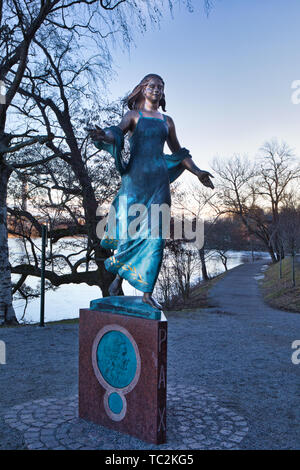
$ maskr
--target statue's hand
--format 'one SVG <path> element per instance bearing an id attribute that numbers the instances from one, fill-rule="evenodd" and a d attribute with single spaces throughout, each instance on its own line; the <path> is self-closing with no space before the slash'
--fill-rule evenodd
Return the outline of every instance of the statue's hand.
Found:
<path id="1" fill-rule="evenodd" d="M 198 174 L 197 176 L 199 180 L 204 186 L 209 187 L 212 189 L 214 189 L 214 186 L 211 180 L 210 181 L 210 177 L 213 178 L 213 174 L 212 176 L 209 172 L 205 171 L 202 171 L 202 169 Z"/>
<path id="2" fill-rule="evenodd" d="M 105 140 L 106 136 L 106 135 L 103 129 L 102 130 L 99 126 L 95 125 L 95 129 L 90 129 L 88 128 L 86 129 L 90 136 L 92 140 L 97 141 L 101 141 Z"/>

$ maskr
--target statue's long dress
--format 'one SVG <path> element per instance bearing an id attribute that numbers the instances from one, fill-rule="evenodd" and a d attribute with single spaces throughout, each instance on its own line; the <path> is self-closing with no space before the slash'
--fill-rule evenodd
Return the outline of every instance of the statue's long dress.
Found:
<path id="1" fill-rule="evenodd" d="M 114 156 L 116 166 L 122 177 L 121 186 L 113 202 L 109 212 L 105 233 L 101 241 L 101 246 L 116 252 L 105 261 L 105 266 L 108 271 L 119 275 L 140 291 L 147 292 L 152 292 L 160 270 L 165 242 L 165 226 L 162 226 L 162 218 L 151 217 L 151 205 L 155 204 L 160 205 L 165 204 L 164 208 L 170 210 L 171 199 L 170 194 L 170 185 L 184 170 L 182 160 L 191 156 L 188 150 L 184 148 L 173 154 L 167 156 L 162 151 L 168 135 L 168 126 L 165 119 L 144 117 L 140 111 L 140 117 L 130 141 L 130 158 L 128 164 L 123 161 L 121 152 L 124 144 L 123 131 L 115 125 L 108 128 L 114 134 L 114 145 L 101 142 L 94 142 L 97 148 L 106 150 Z M 139 231 L 135 236 L 134 231 L 130 232 L 130 222 L 132 229 L 135 225 Z M 143 206 L 132 206 L 132 204 L 142 204 Z M 114 214 L 116 225 L 114 225 Z"/>

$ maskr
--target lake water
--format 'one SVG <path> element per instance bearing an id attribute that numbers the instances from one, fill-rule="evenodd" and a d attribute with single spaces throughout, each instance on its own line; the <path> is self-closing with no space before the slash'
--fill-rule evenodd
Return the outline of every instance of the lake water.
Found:
<path id="1" fill-rule="evenodd" d="M 88 308 L 91 300 L 102 297 L 100 289 L 83 284 L 67 284 L 60 287 L 54 291 L 47 291 L 45 297 L 45 322 L 66 319 L 78 318 L 80 308 Z M 25 301 L 21 299 L 12 301 L 18 321 L 29 323 L 35 323 L 39 322 L 40 316 L 40 299 L 38 298 L 30 301 L 27 306 L 24 316 Z M 227 251 L 228 261 L 228 270 L 246 262 L 252 262 L 252 253 L 245 251 L 241 252 Z M 220 259 L 212 256 L 207 260 L 207 267 L 209 275 L 213 276 L 225 271 Z M 18 239 L 9 238 L 9 246 L 11 261 L 15 265 L 15 256 L 23 254 L 22 245 Z M 141 293 L 134 288 L 126 281 L 123 281 L 123 288 L 125 295 L 141 295 Z M 30 276 L 26 280 L 26 284 L 34 289 L 40 286 L 40 279 Z M 269 259 L 269 254 L 261 252 L 254 252 L 255 259 L 262 258 Z M 19 275 L 12 275 L 13 283 L 19 279 Z M 195 282 L 201 278 L 201 272 L 199 275 L 193 277 Z M 36 239 L 35 243 L 39 248 L 41 243 L 40 239 Z M 64 253 L 68 253 L 68 249 L 65 248 Z"/>

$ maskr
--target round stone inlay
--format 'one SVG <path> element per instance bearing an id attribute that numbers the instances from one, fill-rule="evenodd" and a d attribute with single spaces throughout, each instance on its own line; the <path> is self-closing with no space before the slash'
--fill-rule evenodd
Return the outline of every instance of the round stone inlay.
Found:
<path id="1" fill-rule="evenodd" d="M 122 434 L 94 423 L 90 423 L 78 417 L 78 396 L 67 397 L 63 399 L 53 398 L 46 398 L 17 405 L 7 411 L 4 418 L 7 425 L 18 430 L 24 434 L 24 442 L 28 449 L 41 449 L 62 450 L 67 449 L 114 450 L 132 449 L 187 450 L 192 449 L 215 450 L 236 449 L 245 448 L 242 442 L 248 431 L 248 425 L 245 419 L 235 411 L 220 404 L 215 396 L 201 387 L 184 384 L 174 386 L 168 385 L 167 398 L 167 443 L 160 445 L 149 444 L 132 436 Z"/>
<path id="2" fill-rule="evenodd" d="M 120 414 L 123 408 L 123 404 L 121 396 L 118 393 L 114 392 L 115 393 L 111 393 L 108 398 L 108 404 L 111 411 L 116 414 Z"/>

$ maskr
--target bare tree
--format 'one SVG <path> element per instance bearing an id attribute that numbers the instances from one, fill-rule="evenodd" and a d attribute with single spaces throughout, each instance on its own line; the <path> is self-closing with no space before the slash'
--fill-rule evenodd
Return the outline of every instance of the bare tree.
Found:
<path id="1" fill-rule="evenodd" d="M 49 133 L 45 135 L 36 135 L 32 137 L 33 129 L 27 128 L 22 133 L 8 131 L 8 113 L 19 90 L 30 56 L 35 53 L 32 49 L 33 42 L 39 32 L 45 35 L 45 28 L 50 26 L 67 27 L 65 20 L 65 14 L 68 8 L 73 4 L 89 6 L 97 2 L 92 0 L 88 1 L 77 0 L 73 2 L 53 0 L 36 1 L 16 0 L 7 0 L 0 3 L 0 29 L 1 33 L 0 42 L 1 59 L 0 64 L 0 82 L 6 86 L 6 93 L 0 103 L 0 182 L 2 190 L 0 200 L 0 244 L 1 248 L 0 263 L 0 321 L 12 322 L 16 321 L 14 310 L 12 306 L 11 279 L 8 255 L 7 232 L 6 220 L 7 216 L 6 203 L 8 181 L 12 172 L 16 171 L 18 167 L 9 161 L 12 154 L 37 142 L 41 143 L 50 142 L 53 136 Z M 47 155 L 48 161 L 58 155 Z"/>
<path id="2" fill-rule="evenodd" d="M 257 192 L 267 203 L 270 208 L 272 216 L 272 228 L 275 228 L 279 220 L 279 211 L 289 193 L 294 190 L 292 183 L 300 178 L 300 166 L 292 151 L 285 142 L 280 144 L 277 140 L 273 140 L 264 144 L 261 149 L 261 155 L 258 161 L 259 167 L 259 174 L 257 180 Z M 277 256 L 277 260 L 282 254 L 282 245 L 276 235 L 276 230 L 273 239 L 273 243 Z"/>
<path id="3" fill-rule="evenodd" d="M 300 177 L 300 166 L 286 143 L 280 144 L 275 140 L 263 145 L 260 156 L 256 161 L 252 162 L 237 155 L 229 159 L 215 159 L 213 163 L 214 170 L 219 175 L 218 194 L 218 200 L 214 207 L 221 214 L 235 214 L 239 216 L 250 234 L 256 237 L 263 242 L 273 261 L 277 261 L 283 255 L 282 248 L 275 234 L 280 210 L 289 192 L 293 191 L 293 183 Z"/>
<path id="4" fill-rule="evenodd" d="M 168 240 L 166 246 L 164 256 L 164 264 L 158 279 L 157 288 L 157 294 L 166 307 L 172 306 L 174 302 L 183 304 L 189 299 L 193 282 L 193 278 L 199 270 L 199 259 L 196 252 L 193 248 L 188 248 L 184 240 Z"/>
<path id="5" fill-rule="evenodd" d="M 62 155 L 69 159 L 68 163 L 62 158 L 38 165 L 38 173 L 26 167 L 27 193 L 27 211 L 21 207 L 24 197 L 22 181 L 16 177 L 11 178 L 9 199 L 14 201 L 14 207 L 8 206 L 10 220 L 9 233 L 24 238 L 24 254 L 23 259 L 12 257 L 11 273 L 20 274 L 24 284 L 28 276 L 40 277 L 40 250 L 34 238 L 40 234 L 41 224 L 46 223 L 49 227 L 48 236 L 52 249 L 47 252 L 45 277 L 53 288 L 68 283 L 98 285 L 103 295 L 107 295 L 109 284 L 114 277 L 104 269 L 103 261 L 113 253 L 100 247 L 100 241 L 96 232 L 97 224 L 100 219 L 97 213 L 98 205 L 110 202 L 119 186 L 120 180 L 112 160 L 104 154 L 100 156 L 90 143 L 86 143 L 86 133 L 83 128 L 88 115 L 95 116 L 86 110 L 84 119 L 79 119 L 76 125 L 71 126 L 76 135 L 77 152 L 70 159 L 68 150 Z M 108 110 L 102 110 L 102 119 L 105 115 L 122 110 L 115 105 Z M 34 147 L 30 154 L 23 156 L 23 163 L 35 156 Z M 18 281 L 18 291 L 23 293 L 25 285 Z M 78 161 L 81 166 L 81 175 L 75 172 Z M 119 119 L 119 115 L 114 115 L 114 119 Z M 114 122 L 110 116 L 110 122 Z M 70 118 L 65 122 L 71 122 Z"/>
<path id="6" fill-rule="evenodd" d="M 133 31 L 145 31 L 149 23 L 154 24 L 160 20 L 162 13 L 161 2 L 157 0 L 121 0 L 117 1 L 93 0 L 2 0 L 0 4 L 0 49 L 1 53 L 0 66 L 0 84 L 5 84 L 7 91 L 5 98 L 0 101 L 0 182 L 2 190 L 0 200 L 0 244 L 1 248 L 0 263 L 0 321 L 15 321 L 15 315 L 12 305 L 10 268 L 8 258 L 7 231 L 7 215 L 6 202 L 8 181 L 12 172 L 25 168 L 24 163 L 10 157 L 22 149 L 37 143 L 41 144 L 46 143 L 51 151 L 42 157 L 44 161 L 26 162 L 26 168 L 45 163 L 55 158 L 61 158 L 68 162 L 69 156 L 65 147 L 57 145 L 57 139 L 62 137 L 51 133 L 46 108 L 51 108 L 57 119 L 60 126 L 68 124 L 64 118 L 68 105 L 66 100 L 67 90 L 73 87 L 72 81 L 61 83 L 57 72 L 60 68 L 56 59 L 67 60 L 63 52 L 71 49 L 78 62 L 77 72 L 89 71 L 91 76 L 94 72 L 94 86 L 98 78 L 104 83 L 110 70 L 110 59 L 109 46 L 118 41 L 128 47 L 133 39 Z M 30 106 L 38 107 L 43 119 L 37 121 L 33 128 L 25 121 L 22 131 L 18 133 L 13 116 L 7 116 L 12 107 L 18 110 L 17 94 L 21 92 L 29 99 L 34 97 L 35 103 Z M 83 171 L 82 160 L 74 158 L 73 168 L 86 196 L 92 195 L 91 186 Z M 47 96 L 49 102 L 43 101 L 43 94 L 35 86 L 37 82 L 53 90 L 65 91 L 60 96 L 64 106 L 63 112 L 51 97 Z M 63 136 L 72 154 L 78 152 L 73 132 L 69 124 L 68 135 Z M 58 45 L 57 56 L 47 49 L 50 43 Z M 71 63 L 65 63 L 65 76 L 71 69 Z M 61 49 L 56 38 L 65 38 Z M 91 209 L 92 205 L 84 208 L 92 219 Z M 31 95 L 28 95 L 28 82 L 31 82 Z M 90 59 L 82 61 L 82 56 L 87 54 Z M 46 130 L 46 134 L 40 134 L 41 129 Z M 189 0 L 182 1 L 190 6 Z M 92 79 L 87 85 L 92 87 Z M 101 71 L 97 78 L 96 70 Z M 168 2 L 171 9 L 173 2 Z M 52 142 L 55 135 L 56 141 Z"/>
<path id="7" fill-rule="evenodd" d="M 215 197 L 215 193 L 201 186 L 196 181 L 188 184 L 182 184 L 178 183 L 173 189 L 172 198 L 174 209 L 176 211 L 183 211 L 185 215 L 195 220 L 201 221 L 204 225 L 204 242 L 202 247 L 197 250 L 201 266 L 202 276 L 203 280 L 208 280 L 209 278 L 206 265 L 207 253 L 205 250 L 206 244 L 209 237 L 209 228 L 207 231 L 208 226 L 204 221 L 204 216 L 208 217 L 208 213 L 210 208 L 210 204 L 213 203 Z"/>
<path id="8" fill-rule="evenodd" d="M 214 220 L 210 225 L 209 230 L 209 241 L 208 245 L 213 252 L 215 252 L 221 261 L 226 272 L 228 269 L 227 265 L 228 259 L 228 251 L 234 249 L 233 230 L 233 221 L 229 218 L 223 218 L 225 217 Z"/>
<path id="9" fill-rule="evenodd" d="M 176 287 L 177 287 L 174 281 L 174 273 L 172 267 L 172 253 L 167 247 L 164 251 L 164 256 L 163 261 L 157 282 L 155 289 L 157 297 L 166 309 L 170 309 L 172 307 L 174 298 L 176 297 L 177 292 Z"/>
<path id="10" fill-rule="evenodd" d="M 297 252 L 300 248 L 300 207 L 299 203 L 290 204 L 286 206 L 281 210 L 279 215 L 278 232 L 278 237 L 282 242 L 288 254 L 290 254 L 292 262 L 292 284 L 294 288 L 296 286 L 295 267 L 295 257 Z"/>

